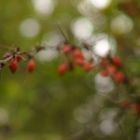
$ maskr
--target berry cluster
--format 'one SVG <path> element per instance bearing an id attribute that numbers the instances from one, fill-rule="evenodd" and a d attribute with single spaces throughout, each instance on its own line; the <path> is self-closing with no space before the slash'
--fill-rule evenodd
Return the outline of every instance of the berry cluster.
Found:
<path id="1" fill-rule="evenodd" d="M 111 58 L 110 57 L 106 58 L 102 58 L 100 64 L 102 68 L 101 73 L 102 76 L 111 76 L 113 80 L 117 83 L 121 83 L 125 82 L 126 79 L 124 74 L 121 70 L 122 66 L 123 66 L 122 61 L 119 56 L 115 56 Z"/>
<path id="2" fill-rule="evenodd" d="M 94 62 L 95 61 L 93 57 L 90 58 L 92 59 L 86 60 L 82 51 L 81 48 L 79 48 L 67 43 L 66 42 L 60 50 L 59 48 L 60 53 L 62 53 L 66 58 L 66 62 L 59 65 L 58 70 L 58 71 L 60 75 L 64 75 L 67 72 L 71 70 L 77 66 L 80 66 L 84 71 L 89 72 L 96 66 L 99 66 L 101 70 L 101 75 L 105 77 L 107 76 L 111 76 L 111 77 L 115 82 L 119 84 L 120 83 L 124 83 L 126 79 L 126 78 L 123 72 L 122 73 L 123 64 L 121 58 L 118 56 L 114 56 L 112 57 L 108 55 L 108 56 L 102 58 L 101 56 L 99 63 L 97 64 L 99 65 L 95 65 Z M 94 56 L 94 53 L 91 49 L 90 51 L 90 46 L 87 46 L 86 44 L 86 49 L 90 52 L 88 53 L 93 53 Z M 98 55 L 97 57 L 99 57 Z"/>
<path id="3" fill-rule="evenodd" d="M 95 69 L 100 72 L 100 75 L 104 77 L 111 77 L 113 81 L 117 84 L 125 84 L 129 86 L 127 87 L 131 87 L 131 85 L 128 81 L 128 78 L 123 71 L 124 71 L 124 66 L 122 60 L 119 56 L 112 56 L 109 54 L 105 57 L 101 57 L 96 55 L 91 46 L 86 44 L 82 44 L 83 47 L 76 47 L 76 46 L 69 43 L 64 43 L 55 48 L 59 52 L 60 56 L 65 56 L 63 57 L 64 62 L 59 65 L 58 68 L 58 74 L 62 76 L 68 72 L 78 67 L 82 68 L 85 72 L 90 72 Z M 10 70 L 13 74 L 14 73 L 19 69 L 21 61 L 26 61 L 26 68 L 27 72 L 31 73 L 35 70 L 36 66 L 35 55 L 39 52 L 45 49 L 45 47 L 43 46 L 38 46 L 34 48 L 29 52 L 21 51 L 20 48 L 15 48 L 10 51 L 5 53 L 0 61 L 0 71 L 7 63 L 8 65 Z M 124 101 L 120 103 L 119 104 L 120 107 L 125 110 L 130 110 L 135 114 L 140 114 L 140 103 L 130 98 L 131 102 L 127 100 Z M 85 56 L 83 49 L 88 50 L 86 51 L 92 56 L 87 59 Z M 98 60 L 97 62 L 93 56 L 97 56 Z"/>
<path id="4" fill-rule="evenodd" d="M 65 62 L 59 65 L 58 69 L 58 73 L 61 75 L 63 75 L 67 72 L 72 70 L 77 66 L 81 68 L 86 72 L 88 72 L 92 71 L 95 67 L 100 67 L 100 74 L 105 77 L 109 76 L 117 83 L 124 83 L 126 80 L 126 78 L 123 72 L 122 71 L 123 66 L 121 58 L 119 56 L 115 56 L 111 57 L 109 54 L 105 57 L 99 57 L 98 55 L 100 61 L 96 65 L 94 59 L 91 54 L 95 55 L 93 51 L 91 50 L 91 46 L 86 44 L 82 44 L 83 47 L 77 47 L 69 43 L 64 43 L 63 45 L 59 45 L 59 46 L 55 48 L 57 49 L 61 56 L 65 56 L 64 57 Z M 9 68 L 12 73 L 14 73 L 18 70 L 20 62 L 24 60 L 28 61 L 27 62 L 26 68 L 29 73 L 33 72 L 35 70 L 36 64 L 34 57 L 36 54 L 37 53 L 45 49 L 45 47 L 41 46 L 37 46 L 30 52 L 23 52 L 19 49 L 21 48 L 16 48 L 7 53 L 5 53 L 3 57 L 0 61 L 0 68 L 2 69 L 7 63 L 9 64 Z M 83 48 L 87 50 L 91 56 L 91 58 L 90 59 L 86 59 L 82 50 Z"/>
<path id="5" fill-rule="evenodd" d="M 22 56 L 18 55 L 17 57 L 13 58 L 9 61 L 9 68 L 13 74 L 14 73 L 17 71 L 17 70 L 19 66 L 19 62 L 22 60 Z M 32 57 L 29 61 L 28 59 L 27 65 L 26 68 L 27 66 L 27 71 L 31 73 L 32 72 L 35 70 L 35 61 Z"/>
<path id="6" fill-rule="evenodd" d="M 26 68 L 29 73 L 32 73 L 35 69 L 36 65 L 34 57 L 34 55 L 37 51 L 39 49 L 36 49 L 30 53 L 24 52 L 22 52 L 19 48 L 15 48 L 17 49 L 14 49 L 4 54 L 2 59 L 0 61 L 0 66 L 1 70 L 7 63 L 9 66 L 9 68 L 12 73 L 14 73 L 19 69 L 20 61 L 21 63 L 24 59 L 25 60 L 27 61 Z"/>
<path id="7" fill-rule="evenodd" d="M 70 44 L 66 43 L 62 46 L 64 47 L 58 50 L 60 50 L 60 53 L 64 54 L 64 55 L 66 58 L 66 62 L 61 64 L 60 65 L 58 69 L 58 71 L 60 75 L 64 75 L 66 72 L 71 70 L 77 66 L 81 67 L 84 71 L 88 72 L 92 70 L 94 66 L 93 59 L 92 59 L 88 61 L 85 58 L 82 51 L 81 50 L 81 49 Z"/>

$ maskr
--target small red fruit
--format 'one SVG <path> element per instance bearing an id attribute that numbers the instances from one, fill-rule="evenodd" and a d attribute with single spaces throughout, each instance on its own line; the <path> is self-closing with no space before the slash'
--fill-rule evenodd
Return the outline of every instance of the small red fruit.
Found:
<path id="1" fill-rule="evenodd" d="M 121 57 L 115 56 L 112 58 L 113 65 L 114 63 L 117 67 L 121 67 L 122 65 L 122 60 L 119 58 Z"/>
<path id="2" fill-rule="evenodd" d="M 107 70 L 103 70 L 100 72 L 101 76 L 105 77 L 109 76 L 109 72 Z"/>
<path id="3" fill-rule="evenodd" d="M 72 46 L 68 44 L 65 44 L 63 48 L 63 52 L 66 54 L 67 54 L 71 53 L 72 49 Z"/>
<path id="4" fill-rule="evenodd" d="M 74 59 L 84 59 L 84 56 L 80 49 L 76 48 L 73 52 L 73 55 Z"/>
<path id="5" fill-rule="evenodd" d="M 86 63 L 83 65 L 83 69 L 87 72 L 91 71 L 93 68 L 93 63 L 88 62 L 90 63 Z"/>
<path id="6" fill-rule="evenodd" d="M 30 59 L 27 64 L 27 71 L 31 73 L 32 72 L 35 70 L 36 65 L 34 59 Z"/>
<path id="7" fill-rule="evenodd" d="M 69 69 L 69 65 L 65 63 L 63 64 L 61 64 L 58 69 L 58 73 L 61 75 L 64 75 Z"/>
<path id="8" fill-rule="evenodd" d="M 115 82 L 119 83 L 123 83 L 125 81 L 125 77 L 123 73 L 121 72 L 117 72 L 113 74 L 112 78 L 113 78 Z"/>
<path id="9" fill-rule="evenodd" d="M 21 55 L 17 55 L 16 58 L 17 62 L 20 62 L 22 60 L 22 56 Z"/>
<path id="10" fill-rule="evenodd" d="M 75 58 L 75 60 L 74 60 L 76 64 L 80 66 L 84 65 L 84 59 L 82 58 Z"/>
<path id="11" fill-rule="evenodd" d="M 16 59 L 12 59 L 10 62 L 10 63 L 9 67 L 12 73 L 15 73 L 16 72 L 18 67 L 18 63 Z"/>
<path id="12" fill-rule="evenodd" d="M 108 69 L 109 74 L 111 74 L 111 75 L 116 73 L 117 72 L 117 68 L 113 65 L 112 66 L 111 64 L 107 66 L 107 71 Z"/>

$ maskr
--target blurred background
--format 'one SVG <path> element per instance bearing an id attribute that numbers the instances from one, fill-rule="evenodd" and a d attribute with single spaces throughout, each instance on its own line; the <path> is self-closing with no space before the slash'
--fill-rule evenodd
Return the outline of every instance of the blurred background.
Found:
<path id="1" fill-rule="evenodd" d="M 16 74 L 11 74 L 8 68 L 4 68 L 0 75 L 0 139 L 3 140 L 85 140 L 128 140 L 133 135 L 133 131 L 135 124 L 135 117 L 130 111 L 122 115 L 118 115 L 120 109 L 113 103 L 126 98 L 126 94 L 131 91 L 122 86 L 116 87 L 111 79 L 101 77 L 97 71 L 86 73 L 78 68 L 75 70 L 62 77 L 58 74 L 57 69 L 58 65 L 63 61 L 61 57 L 55 49 L 50 49 L 50 47 L 44 51 L 42 51 L 36 56 L 37 66 L 36 71 L 29 75 L 25 69 L 24 62 Z M 18 46 L 23 50 L 30 50 L 37 45 L 41 45 L 54 47 L 64 41 L 64 37 L 60 31 L 59 26 L 65 32 L 66 36 L 72 44 L 79 45 L 83 42 L 87 42 L 92 46 L 96 40 L 95 53 L 101 57 L 105 56 L 110 51 L 112 55 L 119 54 L 124 61 L 127 68 L 127 75 L 133 75 L 137 91 L 140 90 L 139 86 L 140 52 L 140 17 L 140 0 L 21 0 L 0 0 L 0 56 L 9 49 L 9 46 L 13 47 Z M 140 139 L 140 133 L 138 130 L 137 139 Z M 85 50 L 83 50 L 84 54 L 88 58 Z"/>

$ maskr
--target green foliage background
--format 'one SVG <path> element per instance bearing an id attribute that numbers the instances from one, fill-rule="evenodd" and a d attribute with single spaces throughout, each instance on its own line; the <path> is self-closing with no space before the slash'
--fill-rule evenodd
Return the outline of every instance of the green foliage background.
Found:
<path id="1" fill-rule="evenodd" d="M 6 110 L 8 113 L 9 119 L 6 124 L 0 124 L 0 139 L 13 140 L 60 140 L 75 139 L 70 136 L 77 131 L 86 131 L 86 126 L 79 126 L 75 120 L 74 113 L 75 108 L 85 103 L 88 97 L 92 96 L 96 93 L 94 87 L 90 88 L 88 82 L 88 75 L 81 70 L 77 69 L 63 77 L 60 77 L 57 72 L 57 67 L 60 61 L 54 60 L 53 62 L 37 63 L 37 70 L 32 74 L 28 74 L 25 70 L 25 64 L 23 64 L 18 72 L 14 75 L 10 73 L 9 69 L 6 66 L 1 73 L 0 78 L 0 108 Z M 81 16 L 76 7 L 78 0 L 57 0 L 57 4 L 52 15 L 48 17 L 41 17 L 36 13 L 30 0 L 0 0 L 0 44 L 1 48 L 0 54 L 2 55 L 7 50 L 2 46 L 20 46 L 24 50 L 30 50 L 34 46 L 38 44 L 42 41 L 42 37 L 49 32 L 57 30 L 56 23 L 60 22 L 65 28 L 69 27 L 72 20 Z M 139 38 L 140 21 L 138 17 L 129 15 L 132 19 L 134 23 L 134 30 L 129 34 L 121 36 L 114 35 L 121 50 L 120 54 L 126 60 L 126 64 L 129 70 L 127 74 L 131 73 L 139 77 L 139 59 L 132 54 L 134 48 L 139 48 L 135 40 Z M 19 26 L 23 20 L 30 17 L 38 19 L 41 25 L 41 30 L 38 36 L 32 39 L 24 38 L 19 31 Z M 114 0 L 113 1 L 110 7 L 102 12 L 108 22 L 101 28 L 95 32 L 105 32 L 112 35 L 112 33 L 109 27 L 110 21 L 114 15 L 115 15 L 119 12 L 124 12 L 119 6 L 121 2 Z M 115 136 L 98 138 L 90 134 L 90 133 L 80 138 L 80 140 L 107 139 L 125 139 L 131 128 L 126 135 L 119 138 Z M 138 7 L 140 2 L 137 0 L 133 0 L 132 3 Z M 132 126 L 135 119 L 129 117 L 130 123 Z M 71 35 L 69 40 L 73 40 Z"/>

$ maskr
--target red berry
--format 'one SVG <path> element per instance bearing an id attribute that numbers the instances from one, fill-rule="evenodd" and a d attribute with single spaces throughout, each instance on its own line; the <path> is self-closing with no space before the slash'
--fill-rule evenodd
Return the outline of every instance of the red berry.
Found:
<path id="1" fill-rule="evenodd" d="M 108 64 L 107 69 L 109 73 L 110 75 L 111 73 L 111 75 L 116 73 L 117 72 L 117 68 L 113 65 L 109 65 Z"/>
<path id="2" fill-rule="evenodd" d="M 21 55 L 17 55 L 16 58 L 17 62 L 20 62 L 22 60 L 22 56 Z"/>
<path id="3" fill-rule="evenodd" d="M 90 63 L 85 63 L 83 67 L 86 72 L 88 72 L 92 70 L 93 68 L 93 63 L 88 62 Z"/>
<path id="4" fill-rule="evenodd" d="M 74 60 L 76 64 L 82 66 L 84 63 L 84 59 L 80 58 L 75 58 L 75 60 Z"/>
<path id="5" fill-rule="evenodd" d="M 72 49 L 72 46 L 68 44 L 65 44 L 63 48 L 63 52 L 66 54 L 71 53 Z"/>
<path id="6" fill-rule="evenodd" d="M 58 71 L 60 75 L 64 75 L 69 69 L 69 65 L 65 63 L 63 64 L 61 64 L 58 69 Z"/>
<path id="7" fill-rule="evenodd" d="M 73 52 L 73 55 L 74 59 L 84 59 L 84 56 L 80 49 L 76 48 Z"/>
<path id="8" fill-rule="evenodd" d="M 115 82 L 119 83 L 123 83 L 125 81 L 125 77 L 123 73 L 121 72 L 117 72 L 115 73 L 114 73 L 112 78 L 113 78 Z"/>
<path id="9" fill-rule="evenodd" d="M 112 58 L 113 65 L 114 63 L 117 67 L 121 67 L 122 65 L 122 60 L 119 58 L 121 57 L 115 56 Z"/>
<path id="10" fill-rule="evenodd" d="M 27 64 L 27 71 L 31 73 L 32 72 L 35 70 L 36 65 L 34 59 L 30 59 Z"/>
<path id="11" fill-rule="evenodd" d="M 18 67 L 18 63 L 16 59 L 12 59 L 10 62 L 10 63 L 9 67 L 12 73 L 15 73 L 16 72 Z"/>
<path id="12" fill-rule="evenodd" d="M 105 77 L 109 76 L 109 72 L 107 70 L 103 70 L 100 72 L 101 76 Z"/>

